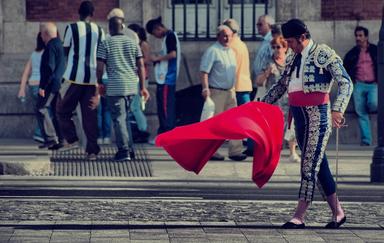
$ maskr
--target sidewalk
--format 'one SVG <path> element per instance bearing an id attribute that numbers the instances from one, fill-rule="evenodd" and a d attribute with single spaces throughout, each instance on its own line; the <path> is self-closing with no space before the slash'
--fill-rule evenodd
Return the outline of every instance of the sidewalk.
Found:
<path id="1" fill-rule="evenodd" d="M 282 158 L 274 175 L 264 188 L 258 189 L 251 179 L 251 157 L 242 162 L 226 161 L 210 161 L 199 175 L 185 171 L 172 160 L 161 148 L 145 145 L 145 149 L 150 160 L 153 173 L 153 177 L 63 177 L 41 176 L 0 176 L 0 183 L 0 242 L 313 242 L 384 242 L 384 192 L 382 183 L 370 183 L 370 167 L 373 147 L 341 146 L 339 162 L 339 191 L 347 217 L 347 222 L 340 230 L 327 230 L 322 227 L 330 220 L 330 213 L 326 204 L 317 197 L 308 212 L 306 220 L 307 229 L 301 230 L 283 230 L 278 227 L 289 219 L 295 207 L 299 182 L 299 164 L 288 162 L 288 151 L 282 151 Z M 0 140 L 0 161 L 35 158 L 36 163 L 49 160 L 50 152 L 35 149 L 37 144 L 24 140 Z M 333 172 L 335 168 L 335 151 L 331 146 L 327 153 Z M 226 154 L 226 149 L 221 149 L 222 154 Z"/>
<path id="2" fill-rule="evenodd" d="M 210 217 L 205 220 L 197 221 L 190 221 L 184 220 L 183 215 L 179 215 L 179 220 L 174 220 L 152 221 L 144 219 L 136 219 L 115 220 L 107 218 L 103 220 L 76 219 L 72 221 L 59 220 L 33 221 L 1 221 L 0 226 L 0 242 L 124 242 L 383 242 L 384 232 L 382 227 L 375 225 L 370 226 L 346 225 L 342 228 L 337 230 L 327 230 L 323 228 L 323 224 L 317 224 L 311 223 L 305 230 L 283 230 L 279 228 L 281 223 L 279 218 L 272 221 L 267 220 L 261 221 L 260 217 L 264 214 L 264 210 L 260 209 L 258 219 L 254 221 L 221 221 Z M 177 210 L 183 212 L 189 205 L 184 203 L 184 207 Z M 199 213 L 200 208 L 193 209 Z M 125 214 L 134 214 L 132 211 Z M 159 209 L 155 205 L 154 210 Z M 316 207 L 316 211 L 321 210 Z"/>

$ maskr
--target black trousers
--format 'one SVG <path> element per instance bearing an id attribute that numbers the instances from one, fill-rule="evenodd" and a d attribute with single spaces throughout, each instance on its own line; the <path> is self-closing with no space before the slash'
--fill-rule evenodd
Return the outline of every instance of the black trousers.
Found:
<path id="1" fill-rule="evenodd" d="M 69 144 L 79 140 L 76 132 L 76 128 L 72 118 L 74 112 L 78 104 L 80 103 L 82 124 L 87 141 L 85 152 L 89 154 L 97 154 L 100 152 L 100 148 L 97 143 L 98 134 L 97 117 L 97 107 L 93 108 L 90 107 L 91 101 L 96 95 L 96 85 L 81 85 L 72 83 L 66 80 L 62 85 L 59 93 L 57 105 L 57 112 L 61 129 L 64 137 Z"/>

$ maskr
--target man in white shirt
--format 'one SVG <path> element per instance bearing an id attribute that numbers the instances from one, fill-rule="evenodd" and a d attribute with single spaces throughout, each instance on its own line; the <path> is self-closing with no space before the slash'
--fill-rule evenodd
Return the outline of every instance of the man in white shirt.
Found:
<path id="1" fill-rule="evenodd" d="M 68 143 L 65 147 L 66 150 L 77 146 L 78 138 L 72 116 L 79 103 L 81 108 L 82 124 L 87 140 L 86 148 L 87 158 L 91 160 L 96 160 L 96 156 L 99 152 L 100 148 L 97 143 L 98 134 L 97 117 L 98 92 L 97 88 L 96 67 L 96 55 L 97 49 L 104 37 L 104 33 L 101 27 L 90 21 L 93 15 L 94 8 L 92 2 L 88 1 L 83 1 L 80 6 L 79 11 L 80 21 L 67 25 L 64 36 L 64 49 L 68 58 L 66 70 L 63 77 L 65 81 L 61 86 L 57 109 L 60 125 L 64 137 Z"/>

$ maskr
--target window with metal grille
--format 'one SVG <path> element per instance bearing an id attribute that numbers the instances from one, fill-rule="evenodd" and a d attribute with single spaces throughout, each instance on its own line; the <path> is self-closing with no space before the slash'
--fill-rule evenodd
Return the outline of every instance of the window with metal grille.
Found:
<path id="1" fill-rule="evenodd" d="M 236 19 L 240 26 L 240 30 L 239 34 L 243 40 L 256 40 L 260 38 L 257 33 L 256 23 L 259 16 L 273 12 L 274 8 L 273 0 L 190 0 L 168 0 L 168 4 L 164 18 L 166 22 L 172 29 L 178 33 L 182 40 L 212 40 L 216 38 L 216 27 L 224 20 L 228 18 L 232 18 Z"/>

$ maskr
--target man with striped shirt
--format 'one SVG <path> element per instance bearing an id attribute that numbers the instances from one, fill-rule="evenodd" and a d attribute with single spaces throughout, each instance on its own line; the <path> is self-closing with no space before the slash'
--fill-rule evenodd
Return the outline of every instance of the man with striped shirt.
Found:
<path id="1" fill-rule="evenodd" d="M 103 41 L 97 51 L 97 75 L 101 90 L 103 90 L 102 78 L 105 64 L 108 77 L 108 81 L 106 93 L 111 112 L 116 138 L 116 143 L 118 150 L 115 156 L 115 161 L 130 160 L 129 149 L 129 134 L 127 127 L 129 106 L 130 106 L 130 96 L 138 94 L 138 82 L 140 85 L 140 91 L 145 100 L 149 99 L 149 94 L 145 86 L 145 72 L 143 56 L 139 45 L 130 38 L 123 34 L 123 19 L 118 17 L 114 17 L 109 20 L 109 28 L 110 36 Z"/>
<path id="2" fill-rule="evenodd" d="M 96 69 L 96 57 L 97 49 L 104 37 L 104 32 L 98 25 L 90 22 L 94 9 L 93 5 L 91 1 L 83 1 L 79 9 L 80 21 L 68 25 L 65 30 L 63 47 L 68 58 L 67 67 L 63 77 L 65 80 L 60 91 L 59 101 L 57 107 L 58 115 L 64 138 L 68 141 L 67 149 L 76 146 L 79 140 L 76 131 L 74 123 L 72 120 L 72 115 L 78 104 L 80 104 L 81 110 L 83 127 L 87 140 L 86 148 L 85 150 L 88 156 L 88 159 L 95 160 L 100 149 L 97 143 L 98 132 L 97 121 L 97 107 L 98 99 Z"/>

